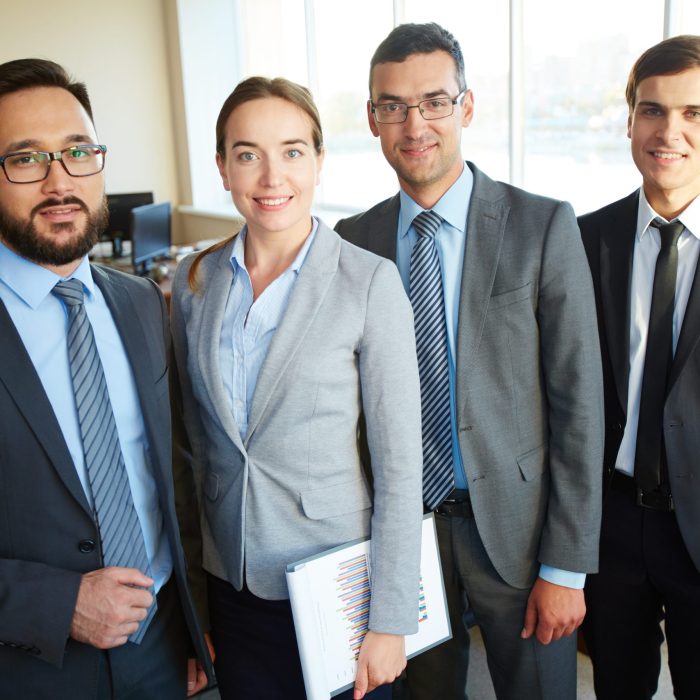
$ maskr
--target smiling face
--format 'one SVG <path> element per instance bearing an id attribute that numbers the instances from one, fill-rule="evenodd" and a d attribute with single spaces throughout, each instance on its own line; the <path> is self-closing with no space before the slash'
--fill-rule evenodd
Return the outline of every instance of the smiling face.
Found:
<path id="1" fill-rule="evenodd" d="M 225 189 L 230 191 L 236 208 L 246 220 L 249 231 L 253 236 L 279 234 L 301 240 L 309 233 L 311 226 L 311 206 L 316 185 L 318 185 L 323 156 L 315 151 L 310 118 L 297 106 L 282 98 L 269 97 L 249 101 L 237 106 L 227 119 L 225 131 L 225 159 L 217 154 L 217 162 Z"/>
<path id="2" fill-rule="evenodd" d="M 471 91 L 467 91 L 451 116 L 433 120 L 425 120 L 416 109 L 409 109 L 406 121 L 401 123 L 377 123 L 368 104 L 369 125 L 373 134 L 379 137 L 384 155 L 397 174 L 402 188 L 418 203 L 425 208 L 431 208 L 462 173 L 463 163 L 460 146 L 461 130 L 470 124 L 473 113 L 473 99 Z M 377 63 L 372 72 L 371 98 L 375 104 L 401 102 L 411 105 L 433 97 L 454 97 L 461 93 L 453 58 L 444 50 L 425 54 L 413 54 L 401 62 Z"/>
<path id="3" fill-rule="evenodd" d="M 70 177 L 60 163 L 52 162 L 47 179 L 38 182 L 17 184 L 9 182 L 4 174 L 0 172 L 0 240 L 24 257 L 44 266 L 52 268 L 78 262 L 93 246 L 106 223 L 106 212 L 104 202 L 104 178 L 102 173 L 84 177 Z M 0 154 L 32 150 L 54 152 L 79 144 L 96 143 L 97 139 L 92 121 L 76 98 L 63 88 L 42 87 L 22 90 L 0 97 Z"/>
<path id="4" fill-rule="evenodd" d="M 645 194 L 654 211 L 671 220 L 687 207 L 700 192 L 700 68 L 693 68 L 671 75 L 657 75 L 642 80 L 637 87 L 635 107 L 629 118 L 628 130 L 634 162 L 642 175 Z"/>

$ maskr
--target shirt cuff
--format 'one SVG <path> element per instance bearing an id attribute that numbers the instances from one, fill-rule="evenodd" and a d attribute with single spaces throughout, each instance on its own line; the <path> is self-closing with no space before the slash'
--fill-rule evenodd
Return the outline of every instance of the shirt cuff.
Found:
<path id="1" fill-rule="evenodd" d="M 586 573 L 572 572 L 541 564 L 539 573 L 539 577 L 548 582 L 557 585 L 563 586 L 574 589 L 583 589 L 586 578 Z"/>

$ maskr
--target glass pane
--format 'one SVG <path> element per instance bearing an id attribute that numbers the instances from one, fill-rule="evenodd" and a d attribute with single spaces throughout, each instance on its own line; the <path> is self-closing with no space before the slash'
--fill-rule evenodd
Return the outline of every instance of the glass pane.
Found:
<path id="1" fill-rule="evenodd" d="M 632 161 L 626 132 L 628 112 L 624 95 L 627 78 L 633 63 L 643 51 L 663 38 L 663 0 L 628 0 L 617 2 L 606 0 L 590 0 L 586 3 L 560 3 L 549 0 L 528 0 L 524 5 L 525 85 L 525 188 L 572 202 L 578 214 L 584 213 L 622 197 L 640 185 L 640 177 Z"/>
<path id="2" fill-rule="evenodd" d="M 355 0 L 350 3 L 340 3 L 335 0 L 316 0 L 314 4 L 314 21 L 316 52 L 314 64 L 316 83 L 314 93 L 321 115 L 326 147 L 326 156 L 316 201 L 323 206 L 338 207 L 360 211 L 395 193 L 397 187 L 395 175 L 383 158 L 378 140 L 373 137 L 369 129 L 366 112 L 370 60 L 377 46 L 393 27 L 392 4 L 389 0 Z"/>
<path id="3" fill-rule="evenodd" d="M 464 55 L 467 85 L 474 93 L 475 110 L 472 124 L 463 132 L 462 149 L 465 158 L 473 161 L 491 177 L 507 181 L 509 174 L 508 149 L 508 88 L 509 66 L 509 0 L 494 0 L 488 3 L 459 3 L 452 0 L 405 0 L 403 22 L 436 22 L 452 33 L 458 39 Z"/>
<path id="4" fill-rule="evenodd" d="M 241 43 L 241 79 L 255 75 L 261 75 L 272 78 L 282 76 L 304 85 L 308 83 L 304 5 L 304 0 L 239 0 L 241 25 L 243 29 L 230 39 Z"/>
<path id="5" fill-rule="evenodd" d="M 680 33 L 685 34 L 693 34 L 700 35 L 700 2 L 697 0 L 676 0 L 680 5 L 680 16 L 679 20 Z"/>

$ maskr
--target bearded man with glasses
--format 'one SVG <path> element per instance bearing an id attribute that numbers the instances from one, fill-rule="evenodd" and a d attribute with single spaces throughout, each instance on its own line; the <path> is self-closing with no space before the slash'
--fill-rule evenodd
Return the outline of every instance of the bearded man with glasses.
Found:
<path id="1" fill-rule="evenodd" d="M 211 665 L 188 585 L 175 508 L 175 491 L 191 493 L 189 484 L 173 483 L 167 364 L 169 337 L 164 299 L 153 282 L 90 265 L 86 256 L 105 227 L 107 215 L 103 172 L 107 147 L 98 143 L 86 88 L 51 61 L 25 58 L 0 65 L 0 290 L 0 672 L 3 698 L 83 700 L 182 698 L 204 687 Z"/>
<path id="2" fill-rule="evenodd" d="M 364 213 L 339 222 L 336 228 L 346 240 L 396 261 L 413 306 L 422 396 L 423 490 L 425 509 L 434 510 L 454 639 L 410 660 L 405 681 L 394 686 L 394 696 L 414 700 L 454 700 L 466 698 L 469 635 L 463 620 L 467 613 L 480 627 L 498 700 L 574 700 L 576 693 L 576 630 L 584 616 L 584 573 L 596 571 L 600 520 L 600 480 L 602 453 L 602 383 L 592 284 L 573 211 L 567 203 L 546 199 L 490 179 L 472 163 L 463 161 L 459 138 L 474 116 L 473 96 L 466 84 L 461 47 L 451 34 L 436 24 L 406 25 L 396 27 L 375 51 L 370 68 L 369 126 L 400 182 L 399 194 Z"/>

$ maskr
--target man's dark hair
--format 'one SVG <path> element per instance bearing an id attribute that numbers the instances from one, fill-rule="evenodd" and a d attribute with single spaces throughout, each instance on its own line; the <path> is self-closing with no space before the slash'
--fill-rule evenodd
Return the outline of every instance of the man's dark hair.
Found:
<path id="1" fill-rule="evenodd" d="M 58 87 L 66 90 L 74 96 L 93 120 L 92 110 L 86 86 L 81 82 L 74 81 L 63 67 L 52 61 L 34 58 L 29 58 L 10 61 L 0 65 L 0 98 L 4 96 L 21 90 L 42 87 Z"/>
<path id="2" fill-rule="evenodd" d="M 630 73 L 626 89 L 626 98 L 630 112 L 635 108 L 637 88 L 644 79 L 655 76 L 675 74 L 693 68 L 700 67 L 700 35 L 681 35 L 669 38 L 653 46 L 643 53 L 635 63 Z"/>
<path id="3" fill-rule="evenodd" d="M 464 59 L 460 45 L 453 35 L 436 23 L 417 24 L 407 23 L 395 27 L 377 48 L 371 60 L 369 86 L 371 94 L 373 72 L 376 65 L 391 62 L 402 62 L 411 55 L 432 53 L 438 51 L 443 51 L 449 54 L 454 60 L 457 80 L 461 91 L 467 88 L 465 76 Z"/>

